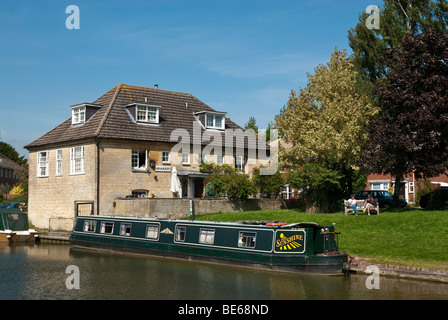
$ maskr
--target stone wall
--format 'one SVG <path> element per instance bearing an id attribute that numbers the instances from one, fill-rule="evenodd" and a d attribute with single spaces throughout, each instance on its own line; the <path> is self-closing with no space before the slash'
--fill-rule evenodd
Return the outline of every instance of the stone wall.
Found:
<path id="1" fill-rule="evenodd" d="M 161 218 L 176 219 L 188 217 L 190 213 L 190 199 L 129 199 L 117 198 L 114 202 L 114 215 L 119 216 L 156 217 Z M 249 199 L 244 202 L 238 200 L 224 199 L 192 199 L 195 214 L 204 214 L 222 212 L 240 212 L 245 211 L 268 210 L 284 209 L 303 208 L 303 204 L 301 200 L 269 199 Z"/>
<path id="2" fill-rule="evenodd" d="M 29 175 L 28 212 L 29 218 L 33 225 L 38 228 L 70 230 L 73 226 L 73 220 L 75 216 L 75 201 L 94 201 L 96 193 L 96 145 L 91 143 L 67 145 L 61 148 L 45 148 L 38 151 L 49 151 L 49 158 L 48 177 L 37 177 L 37 151 L 30 152 L 29 157 Z M 84 174 L 70 174 L 70 148 L 76 146 L 84 146 Z M 56 175 L 56 149 L 62 149 L 62 175 Z"/>

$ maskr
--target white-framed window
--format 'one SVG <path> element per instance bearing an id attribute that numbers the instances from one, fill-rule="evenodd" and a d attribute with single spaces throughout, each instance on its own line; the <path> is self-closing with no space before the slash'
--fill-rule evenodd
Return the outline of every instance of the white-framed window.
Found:
<path id="1" fill-rule="evenodd" d="M 56 176 L 62 176 L 62 164 L 63 166 L 62 157 L 62 149 L 57 149 L 56 152 Z"/>
<path id="2" fill-rule="evenodd" d="M 70 148 L 70 174 L 74 175 L 77 174 L 84 174 L 84 146 L 79 146 L 75 147 Z"/>
<path id="3" fill-rule="evenodd" d="M 170 161 L 170 151 L 162 151 L 162 163 L 169 163 Z"/>
<path id="4" fill-rule="evenodd" d="M 111 234 L 113 233 L 114 222 L 101 222 L 101 226 L 100 233 Z"/>
<path id="5" fill-rule="evenodd" d="M 182 155 L 182 164 L 190 164 L 190 153 L 188 152 L 183 152 Z"/>
<path id="6" fill-rule="evenodd" d="M 225 122 L 224 117 L 223 115 L 211 114 L 207 113 L 206 116 L 206 127 L 209 128 L 220 129 L 224 129 L 225 127 Z"/>
<path id="7" fill-rule="evenodd" d="M 84 227 L 83 231 L 88 232 L 95 232 L 96 226 L 96 221 L 92 220 L 86 220 L 84 223 Z"/>
<path id="8" fill-rule="evenodd" d="M 40 177 L 48 177 L 49 173 L 49 152 L 48 150 L 46 151 L 41 151 L 37 153 L 37 176 Z"/>
<path id="9" fill-rule="evenodd" d="M 137 122 L 159 123 L 159 107 L 153 106 L 141 105 L 137 105 L 136 112 L 136 118 Z"/>
<path id="10" fill-rule="evenodd" d="M 239 232 L 238 247 L 253 248 L 255 247 L 256 241 L 256 233 L 250 232 Z"/>
<path id="11" fill-rule="evenodd" d="M 148 166 L 148 160 L 147 156 L 148 154 L 147 150 L 132 150 L 132 169 L 136 170 L 141 169 L 145 170 Z"/>
<path id="12" fill-rule="evenodd" d="M 72 108 L 72 124 L 76 124 L 85 123 L 86 115 L 86 107 L 84 106 L 80 106 L 82 107 L 76 107 Z"/>
<path id="13" fill-rule="evenodd" d="M 120 235 L 130 236 L 131 234 L 131 225 L 132 227 L 131 223 L 121 223 L 120 226 Z"/>
<path id="14" fill-rule="evenodd" d="M 146 230 L 146 238 L 153 239 L 158 239 L 159 231 L 159 226 L 155 225 L 147 225 Z"/>
<path id="15" fill-rule="evenodd" d="M 414 182 L 409 182 L 409 193 L 414 193 Z"/>
<path id="16" fill-rule="evenodd" d="M 236 168 L 238 172 L 244 172 L 244 157 L 242 156 L 235 156 L 235 168 Z"/>
<path id="17" fill-rule="evenodd" d="M 199 242 L 199 243 L 208 244 L 212 244 L 214 243 L 215 231 L 214 229 L 200 229 Z"/>

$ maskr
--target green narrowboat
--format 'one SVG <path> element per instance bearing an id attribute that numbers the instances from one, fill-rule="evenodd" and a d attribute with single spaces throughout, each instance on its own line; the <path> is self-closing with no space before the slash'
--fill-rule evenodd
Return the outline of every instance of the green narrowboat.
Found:
<path id="1" fill-rule="evenodd" d="M 337 233 L 333 226 L 321 226 L 315 223 L 298 223 L 288 224 L 280 222 L 246 221 L 232 223 L 178 220 L 108 216 L 81 216 L 76 219 L 75 225 L 70 237 L 70 243 L 73 248 L 81 248 L 107 250 L 180 258 L 192 261 L 202 261 L 214 263 L 220 263 L 280 271 L 321 273 L 326 274 L 343 274 L 349 269 L 348 255 L 338 250 Z"/>

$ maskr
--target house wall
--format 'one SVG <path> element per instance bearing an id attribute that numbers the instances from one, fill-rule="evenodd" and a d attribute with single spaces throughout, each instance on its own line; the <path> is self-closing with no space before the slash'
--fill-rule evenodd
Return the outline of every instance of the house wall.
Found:
<path id="1" fill-rule="evenodd" d="M 96 195 L 96 147 L 94 143 L 84 144 L 68 145 L 61 148 L 47 148 L 36 151 L 30 151 L 29 156 L 29 195 L 28 210 L 29 218 L 33 225 L 39 228 L 47 228 L 55 230 L 68 230 L 72 229 L 75 215 L 75 201 L 95 201 Z M 70 147 L 84 145 L 84 174 L 70 175 Z M 48 177 L 37 177 L 37 163 L 38 151 L 44 151 L 49 150 L 49 168 Z M 56 176 L 56 149 L 62 149 L 62 176 Z"/>
<path id="2" fill-rule="evenodd" d="M 171 150 L 175 144 L 171 143 L 155 142 L 127 142 L 116 140 L 118 141 L 107 141 L 101 142 L 100 155 L 100 214 L 109 215 L 114 215 L 114 200 L 117 198 L 122 198 L 132 194 L 132 190 L 148 190 L 149 195 L 153 194 L 157 198 L 173 198 L 178 197 L 171 192 L 171 170 L 167 172 L 156 171 L 154 167 L 149 167 L 148 170 L 132 170 L 132 150 L 144 150 L 148 152 L 148 162 L 154 161 L 156 166 L 175 166 L 178 171 L 182 170 L 189 171 L 199 171 L 198 156 L 193 153 L 192 146 L 190 152 L 190 165 L 181 164 L 181 154 L 178 155 L 179 159 L 175 159 L 175 154 L 170 152 L 170 163 L 162 163 L 162 152 Z M 235 159 L 231 156 L 224 156 L 224 162 L 233 166 Z M 253 168 L 259 164 L 246 165 L 245 172 L 250 174 Z"/>
<path id="3" fill-rule="evenodd" d="M 175 161 L 173 152 L 170 153 L 170 163 L 162 163 L 162 151 L 171 151 L 175 143 L 147 142 L 132 142 L 120 140 L 103 140 L 100 144 L 99 156 L 100 160 L 99 177 L 99 211 L 97 200 L 97 145 L 93 142 L 67 145 L 30 151 L 29 158 L 29 200 L 28 209 L 30 221 L 38 228 L 47 228 L 53 230 L 72 230 L 77 202 L 91 202 L 93 206 L 93 214 L 110 215 L 115 214 L 114 202 L 116 198 L 122 198 L 132 194 L 132 190 L 148 190 L 148 194 L 153 194 L 157 198 L 174 198 L 178 196 L 171 192 L 171 170 L 164 172 L 155 170 L 156 166 L 174 166 Z M 84 146 L 84 174 L 70 175 L 70 147 Z M 155 166 L 136 170 L 132 169 L 132 150 L 144 150 L 148 152 L 147 162 L 154 161 Z M 49 150 L 49 171 L 47 177 L 37 177 L 37 163 L 38 151 L 46 151 Z M 199 171 L 198 156 L 190 149 L 190 165 L 176 164 L 177 171 Z M 56 149 L 62 149 L 62 176 L 56 176 Z M 234 165 L 234 156 L 224 156 L 224 163 Z M 245 172 L 250 174 L 257 163 L 245 166 Z M 190 188 L 193 183 L 190 178 Z"/>

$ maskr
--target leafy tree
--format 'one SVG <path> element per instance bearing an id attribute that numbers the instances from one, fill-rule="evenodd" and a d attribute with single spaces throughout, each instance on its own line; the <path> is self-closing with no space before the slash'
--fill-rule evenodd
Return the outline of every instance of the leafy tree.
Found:
<path id="1" fill-rule="evenodd" d="M 317 163 L 306 163 L 297 170 L 289 172 L 287 180 L 291 185 L 298 189 L 302 189 L 307 208 L 307 212 L 329 212 L 338 210 L 338 200 L 341 194 L 341 179 L 344 177 L 340 170 L 323 167 Z"/>
<path id="2" fill-rule="evenodd" d="M 259 193 L 268 197 L 274 196 L 276 199 L 285 186 L 285 180 L 280 172 L 278 171 L 272 175 L 260 175 L 260 168 L 254 168 L 253 173 L 252 180 L 255 184 L 258 189 Z"/>
<path id="3" fill-rule="evenodd" d="M 222 197 L 235 198 L 244 201 L 250 196 L 256 194 L 257 190 L 253 182 L 249 179 L 248 175 L 240 173 L 234 168 L 226 164 L 220 165 L 212 163 L 204 163 L 199 171 L 210 173 L 210 174 L 205 180 L 209 194 L 215 194 Z"/>
<path id="4" fill-rule="evenodd" d="M 9 144 L 4 142 L 0 142 L 0 154 L 2 154 L 6 157 L 20 165 L 26 164 L 27 162 L 27 158 L 26 160 L 25 156 L 20 156 L 18 152 Z"/>
<path id="5" fill-rule="evenodd" d="M 369 125 L 369 139 L 365 147 L 365 167 L 368 172 L 390 174 L 395 177 L 395 185 L 400 186 L 403 176 L 414 171 L 417 176 L 433 177 L 445 172 L 448 167 L 448 32 L 440 33 L 428 28 L 427 31 L 414 37 L 410 34 L 406 36 L 401 45 L 388 50 L 381 61 L 388 69 L 388 75 L 376 84 L 374 92 L 379 98 L 381 108 L 380 117 L 371 121 Z M 394 193 L 394 203 L 398 205 L 398 186 Z"/>
<path id="6" fill-rule="evenodd" d="M 365 23 L 370 14 L 363 12 L 359 15 L 359 22 L 355 27 L 350 29 L 348 33 L 349 44 L 354 53 L 353 58 L 355 69 L 359 74 L 360 86 L 367 91 L 373 88 L 366 82 L 367 78 L 371 83 L 375 84 L 378 79 L 384 78 L 387 72 L 387 67 L 378 61 L 378 57 L 382 56 L 387 49 L 398 46 L 409 32 L 413 36 L 432 28 L 440 32 L 447 30 L 448 22 L 448 5 L 446 0 L 384 0 L 384 6 L 380 10 L 380 29 L 368 29 Z"/>
<path id="7" fill-rule="evenodd" d="M 356 88 L 356 73 L 346 51 L 339 51 L 335 49 L 332 53 L 330 61 L 325 65 L 316 66 L 314 75 L 307 74 L 309 81 L 305 88 L 300 88 L 298 93 L 291 91 L 291 95 L 287 104 L 276 117 L 276 125 L 283 140 L 279 148 L 281 162 L 300 171 L 301 167 L 310 162 L 314 163 L 313 170 L 323 171 L 332 180 L 338 177 L 346 177 L 345 185 L 339 184 L 336 189 L 341 190 L 348 195 L 353 191 L 353 173 L 359 169 L 361 157 L 361 147 L 367 139 L 366 127 L 371 118 L 377 113 L 377 109 L 370 104 L 367 96 L 358 94 Z M 328 193 L 329 189 L 324 188 L 318 199 L 332 198 Z M 317 187 L 324 186 L 317 182 L 314 188 L 313 197 L 319 194 Z M 308 177 L 317 179 L 319 175 L 310 175 L 306 173 Z M 311 167 L 303 171 L 308 173 Z M 302 180 L 309 182 L 309 178 Z M 319 170 L 315 165 L 321 166 Z"/>
<path id="8" fill-rule="evenodd" d="M 254 117 L 250 117 L 247 123 L 245 124 L 244 129 L 246 130 L 250 129 L 254 130 L 255 133 L 258 133 L 258 129 L 259 129 L 257 125 L 256 124 L 256 119 Z"/>

